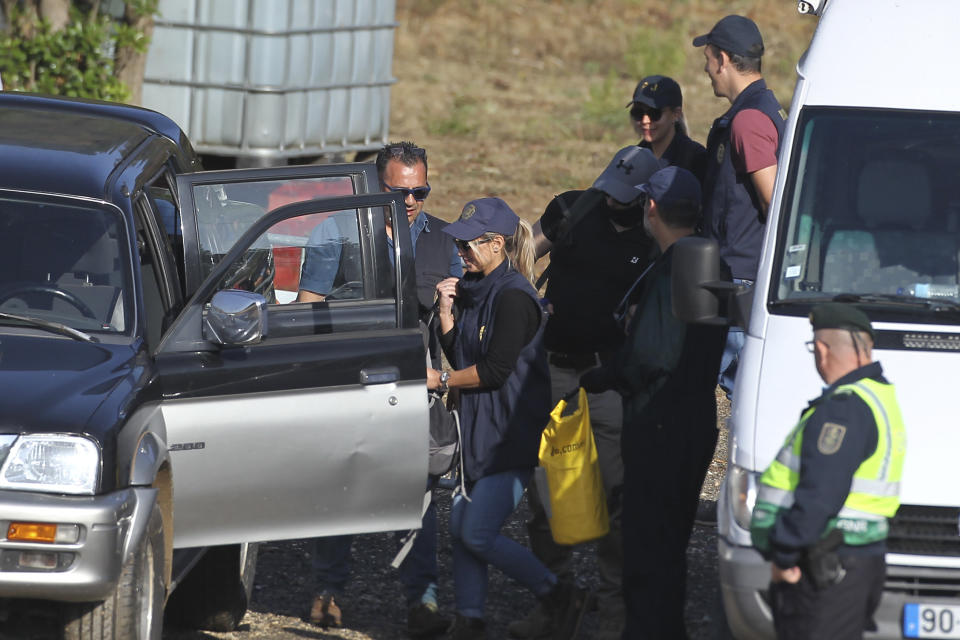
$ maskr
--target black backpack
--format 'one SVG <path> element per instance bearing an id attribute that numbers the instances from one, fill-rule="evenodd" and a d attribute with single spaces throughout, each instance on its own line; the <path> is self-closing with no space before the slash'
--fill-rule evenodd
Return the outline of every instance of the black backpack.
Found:
<path id="1" fill-rule="evenodd" d="M 449 472 L 459 461 L 460 436 L 459 429 L 459 415 L 457 411 L 447 409 L 439 392 L 430 390 L 428 394 L 429 402 L 429 455 L 428 470 L 430 475 L 441 476 Z"/>

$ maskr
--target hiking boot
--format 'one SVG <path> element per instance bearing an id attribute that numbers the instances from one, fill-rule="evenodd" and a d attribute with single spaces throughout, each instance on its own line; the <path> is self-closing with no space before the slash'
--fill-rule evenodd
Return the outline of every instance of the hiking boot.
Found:
<path id="1" fill-rule="evenodd" d="M 508 633 L 511 637 L 526 640 L 549 637 L 552 632 L 552 628 L 551 619 L 542 604 L 538 603 L 524 618 L 510 622 L 507 627 Z"/>
<path id="2" fill-rule="evenodd" d="M 309 621 L 313 624 L 320 626 L 324 628 L 331 627 L 342 627 L 342 612 L 339 606 L 335 603 L 334 595 L 328 592 L 325 592 L 315 597 L 309 615 Z"/>
<path id="3" fill-rule="evenodd" d="M 485 623 L 481 618 L 468 617 L 457 614 L 454 622 L 450 630 L 450 636 L 451 640 L 486 640 Z"/>
<path id="4" fill-rule="evenodd" d="M 451 625 L 450 619 L 442 615 L 439 611 L 437 604 L 429 602 L 427 603 L 419 603 L 409 608 L 407 616 L 407 631 L 410 636 L 416 638 L 427 638 L 437 636 L 447 631 Z"/>
<path id="5" fill-rule="evenodd" d="M 590 592 L 581 589 L 571 582 L 561 581 L 556 584 L 550 592 L 540 599 L 547 616 L 551 621 L 552 633 L 548 636 L 554 640 L 570 640 L 575 638 L 582 622 L 584 614 L 591 604 L 592 597 Z"/>

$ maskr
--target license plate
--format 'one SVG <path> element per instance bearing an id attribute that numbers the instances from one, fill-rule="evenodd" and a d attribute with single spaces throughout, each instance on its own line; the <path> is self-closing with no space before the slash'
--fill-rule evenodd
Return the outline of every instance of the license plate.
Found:
<path id="1" fill-rule="evenodd" d="M 951 638 L 960 639 L 960 606 L 956 606 L 920 603 L 922 604 L 908 604 L 904 605 L 903 626 L 903 636 L 909 638 Z"/>

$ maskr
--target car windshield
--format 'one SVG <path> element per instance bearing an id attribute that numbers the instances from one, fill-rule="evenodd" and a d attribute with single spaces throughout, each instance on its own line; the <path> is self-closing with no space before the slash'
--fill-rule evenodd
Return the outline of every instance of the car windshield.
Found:
<path id="1" fill-rule="evenodd" d="M 120 216 L 113 211 L 81 205 L 0 197 L 0 312 L 62 324 L 86 333 L 95 332 L 129 333 L 132 322 L 128 266 L 131 260 L 123 247 L 127 246 Z M 4 324 L 16 324 L 12 319 Z"/>
<path id="2" fill-rule="evenodd" d="M 771 309 L 800 309 L 814 301 L 840 298 L 867 304 L 878 319 L 942 323 L 959 321 L 958 256 L 960 249 L 960 194 L 955 187 L 960 170 L 960 116 L 954 113 L 851 109 L 806 108 L 800 118 L 784 202 L 784 221 L 780 228 L 770 296 Z"/>

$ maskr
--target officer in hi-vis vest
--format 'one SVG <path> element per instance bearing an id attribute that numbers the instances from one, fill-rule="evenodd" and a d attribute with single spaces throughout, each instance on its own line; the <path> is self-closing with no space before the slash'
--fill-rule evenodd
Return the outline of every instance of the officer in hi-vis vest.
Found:
<path id="1" fill-rule="evenodd" d="M 873 614 L 880 600 L 885 574 L 885 545 L 889 520 L 899 508 L 899 487 L 906 446 L 905 430 L 893 387 L 883 376 L 881 365 L 871 355 L 875 336 L 867 315 L 849 303 L 829 303 L 813 307 L 810 316 L 815 338 L 806 344 L 814 354 L 817 371 L 828 386 L 821 395 L 810 403 L 774 460 L 761 477 L 751 525 L 752 542 L 772 563 L 771 604 L 778 639 L 862 638 L 864 630 L 874 630 Z"/>

